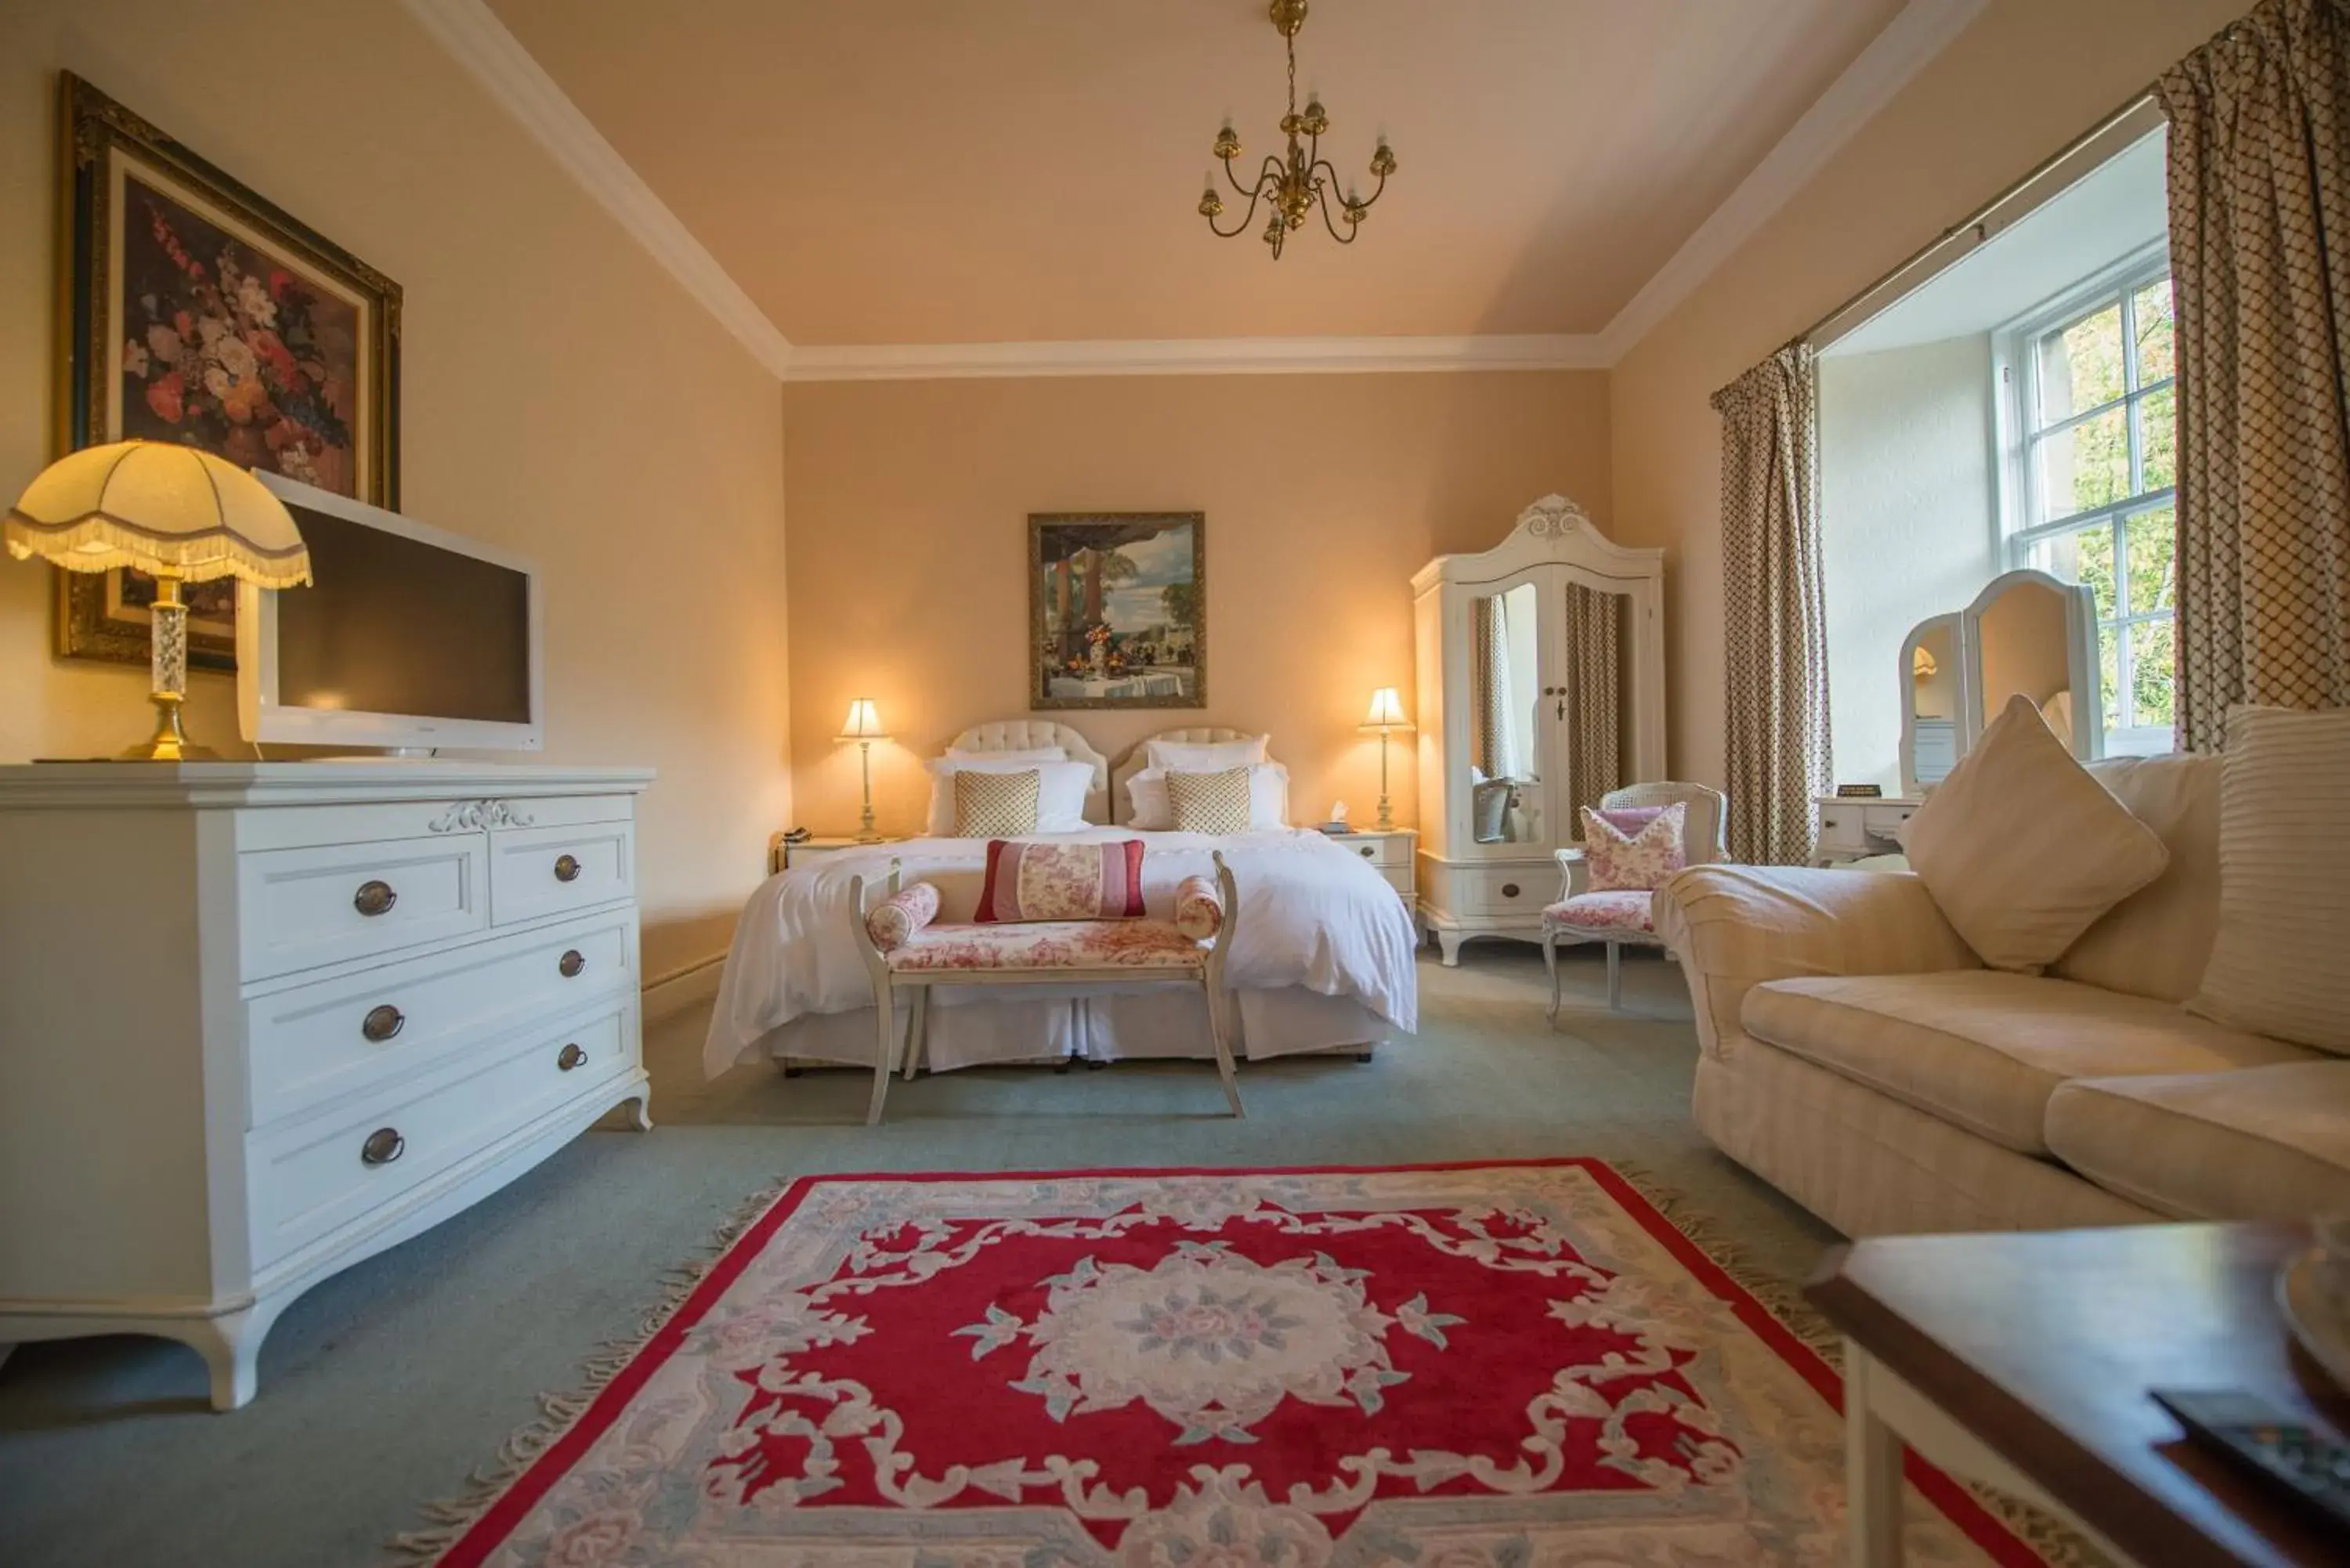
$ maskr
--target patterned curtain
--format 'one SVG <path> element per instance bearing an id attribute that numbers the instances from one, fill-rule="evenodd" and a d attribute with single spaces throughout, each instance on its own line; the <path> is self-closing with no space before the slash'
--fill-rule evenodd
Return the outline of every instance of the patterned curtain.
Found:
<path id="1" fill-rule="evenodd" d="M 1497 597 L 1481 597 L 1471 600 L 1471 761 L 1485 778 L 1499 777 L 1506 742 L 1507 712 L 1502 688 L 1505 681 L 1507 663 L 1506 631 L 1503 621 L 1501 602 Z"/>
<path id="2" fill-rule="evenodd" d="M 2350 7 L 2341 0 L 2269 0 L 2163 76 L 2155 90 L 2168 118 L 2170 239 L 2177 316 L 2179 460 L 2177 736 L 2183 750 L 2219 750 L 2228 707 L 2240 702 L 2316 710 L 2350 704 L 2350 411 L 2345 411 L 2344 317 L 2350 309 Z"/>
<path id="3" fill-rule="evenodd" d="M 1597 806 L 1601 796 L 1629 781 L 1623 779 L 1620 652 L 1624 597 L 1570 582 L 1565 589 L 1565 708 L 1568 797 L 1565 804 L 1572 832 L 1580 835 L 1580 806 Z"/>
<path id="4" fill-rule="evenodd" d="M 1816 444 L 1817 405 L 1812 348 L 1798 342 L 1783 348 L 1711 398 L 1724 423 L 1721 493 L 1726 656 L 1728 843 L 1732 860 L 1760 864 L 1804 864 L 1813 854 L 1817 831 L 1814 798 L 1827 787 L 1830 749 Z"/>

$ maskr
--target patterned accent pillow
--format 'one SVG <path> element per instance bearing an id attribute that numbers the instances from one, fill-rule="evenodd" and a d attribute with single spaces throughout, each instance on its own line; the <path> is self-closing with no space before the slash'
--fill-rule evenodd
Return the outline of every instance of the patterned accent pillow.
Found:
<path id="1" fill-rule="evenodd" d="M 935 919 L 941 907 L 938 888 L 927 882 L 916 882 L 872 909 L 866 917 L 866 928 L 876 947 L 885 953 L 905 944 L 910 938 Z"/>
<path id="2" fill-rule="evenodd" d="M 1140 884 L 1144 843 L 1133 839 L 1102 843 L 991 842 L 987 846 L 984 881 L 974 920 L 981 923 L 1136 919 L 1145 913 Z"/>
<path id="3" fill-rule="evenodd" d="M 1675 803 L 1660 809 L 1656 816 L 1632 835 L 1626 834 L 1601 814 L 1587 806 L 1579 808 L 1584 830 L 1586 862 L 1589 874 L 1586 891 L 1650 891 L 1687 865 L 1683 836 L 1686 805 Z"/>
<path id="4" fill-rule="evenodd" d="M 954 836 L 963 837 L 1006 837 L 1036 832 L 1041 794 L 1041 774 L 1035 771 L 997 774 L 959 770 L 953 775 L 955 807 Z"/>
<path id="5" fill-rule="evenodd" d="M 1200 874 L 1185 877 L 1177 888 L 1173 919 L 1178 930 L 1195 940 L 1207 940 L 1218 935 L 1223 925 L 1224 909 L 1216 880 Z"/>
<path id="6" fill-rule="evenodd" d="M 1214 773 L 1167 772 L 1172 831 L 1217 835 L 1245 833 L 1251 826 L 1250 768 L 1243 765 Z"/>

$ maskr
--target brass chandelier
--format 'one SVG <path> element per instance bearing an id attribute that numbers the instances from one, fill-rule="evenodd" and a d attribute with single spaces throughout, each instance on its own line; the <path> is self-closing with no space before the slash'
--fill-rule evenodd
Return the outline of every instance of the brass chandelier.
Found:
<path id="1" fill-rule="evenodd" d="M 1268 16 L 1284 38 L 1288 63 L 1288 108 L 1279 125 L 1286 139 L 1285 155 L 1267 154 L 1253 184 L 1243 186 L 1232 168 L 1243 148 L 1230 122 L 1222 129 L 1211 146 L 1235 192 L 1248 198 L 1248 208 L 1233 229 L 1226 231 L 1216 224 L 1225 208 L 1211 177 L 1197 209 L 1218 237 L 1236 237 L 1249 229 L 1260 201 L 1271 203 L 1272 214 L 1261 236 L 1277 261 L 1288 232 L 1303 227 L 1310 214 L 1318 208 L 1334 240 L 1352 244 L 1369 207 L 1377 202 L 1398 162 L 1382 135 L 1369 166 L 1378 183 L 1368 197 L 1358 196 L 1352 188 L 1339 197 L 1337 171 L 1318 153 L 1318 138 L 1329 129 L 1329 118 L 1318 97 L 1310 97 L 1303 114 L 1297 109 L 1295 39 L 1307 15 L 1308 0 L 1270 0 Z"/>

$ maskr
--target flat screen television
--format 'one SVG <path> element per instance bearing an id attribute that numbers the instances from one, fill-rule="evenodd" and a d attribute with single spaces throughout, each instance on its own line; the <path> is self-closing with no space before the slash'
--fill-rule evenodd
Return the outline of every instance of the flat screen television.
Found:
<path id="1" fill-rule="evenodd" d="M 542 590 L 536 568 L 518 556 L 276 474 L 256 476 L 286 504 L 310 553 L 313 585 L 279 592 L 241 586 L 236 623 L 240 730 L 250 742 L 369 747 L 412 754 L 443 747 L 534 752 L 543 748 Z"/>

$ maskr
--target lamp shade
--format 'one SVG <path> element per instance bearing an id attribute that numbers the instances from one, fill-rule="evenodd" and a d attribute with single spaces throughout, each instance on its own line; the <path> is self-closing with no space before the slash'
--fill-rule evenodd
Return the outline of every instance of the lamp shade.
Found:
<path id="1" fill-rule="evenodd" d="M 874 702 L 868 699 L 857 699 L 850 703 L 841 731 L 834 739 L 840 742 L 860 742 L 887 741 L 889 737 L 880 722 Z"/>
<path id="2" fill-rule="evenodd" d="M 1397 688 L 1379 688 L 1373 693 L 1367 715 L 1363 727 L 1369 730 L 1392 730 L 1409 728 L 1409 723 L 1404 713 Z"/>
<path id="3" fill-rule="evenodd" d="M 20 559 L 42 556 L 69 570 L 95 573 L 127 566 L 192 582 L 232 576 L 268 588 L 289 588 L 311 582 L 309 556 L 292 516 L 276 496 L 235 463 L 177 443 L 131 441 L 79 450 L 54 462 L 30 483 L 0 525 L 9 553 Z"/>

